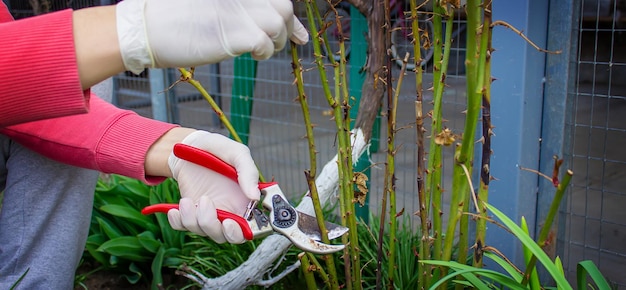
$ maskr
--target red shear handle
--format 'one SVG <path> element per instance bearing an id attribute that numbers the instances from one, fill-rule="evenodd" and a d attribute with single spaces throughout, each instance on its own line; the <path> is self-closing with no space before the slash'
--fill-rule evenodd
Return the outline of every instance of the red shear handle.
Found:
<path id="1" fill-rule="evenodd" d="M 222 222 L 226 219 L 230 219 L 235 221 L 240 227 L 246 240 L 252 240 L 254 237 L 253 233 L 248 224 L 246 220 L 242 217 L 233 213 L 226 211 L 217 209 L 217 217 L 220 222 Z M 156 213 L 167 213 L 171 209 L 178 209 L 180 205 L 176 204 L 167 204 L 164 203 L 147 206 L 140 212 L 145 215 Z"/>
<path id="2" fill-rule="evenodd" d="M 201 149 L 195 147 L 180 143 L 174 145 L 173 154 L 181 159 L 182 159 L 199 165 L 214 171 L 229 178 L 237 183 L 238 181 L 238 176 L 235 168 L 231 165 L 227 163 L 210 153 Z"/>
<path id="3" fill-rule="evenodd" d="M 208 152 L 198 148 L 184 144 L 179 143 L 174 145 L 173 154 L 181 159 L 182 159 L 199 165 L 214 171 L 229 178 L 238 184 L 238 177 L 236 169 L 231 165 L 220 159 L 214 155 Z M 276 184 L 276 182 L 260 182 L 258 186 L 260 190 Z"/>

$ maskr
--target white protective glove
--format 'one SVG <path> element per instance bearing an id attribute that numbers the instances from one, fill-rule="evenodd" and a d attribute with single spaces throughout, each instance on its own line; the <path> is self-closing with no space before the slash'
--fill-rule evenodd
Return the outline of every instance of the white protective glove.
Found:
<path id="1" fill-rule="evenodd" d="M 298 44 L 305 44 L 308 40 L 309 34 L 293 13 L 293 6 L 291 0 L 126 0 L 117 4 L 116 13 L 118 38 L 123 61 L 127 70 L 138 74 L 146 68 L 188 67 L 214 63 L 249 52 L 258 60 L 267 59 L 276 51 L 283 49 L 288 38 Z"/>
<path id="2" fill-rule="evenodd" d="M 209 152 L 234 167 L 238 174 L 239 184 L 216 172 L 191 162 L 178 158 L 172 153 L 168 160 L 169 166 L 174 178 L 178 181 L 181 197 L 179 204 L 179 209 L 172 209 L 168 211 L 168 219 L 171 226 L 177 230 L 187 230 L 203 236 L 207 236 L 219 243 L 227 242 L 236 244 L 245 242 L 241 228 L 235 221 L 226 218 L 221 224 L 217 217 L 216 209 L 228 211 L 241 216 L 245 213 L 248 203 L 252 200 L 259 200 L 260 192 L 258 188 L 259 174 L 248 147 L 219 134 L 202 131 L 196 131 L 185 138 L 181 143 L 189 145 Z"/>

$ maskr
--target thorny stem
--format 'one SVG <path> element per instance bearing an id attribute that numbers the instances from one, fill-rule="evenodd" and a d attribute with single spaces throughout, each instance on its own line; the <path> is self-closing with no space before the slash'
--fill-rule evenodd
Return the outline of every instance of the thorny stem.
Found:
<path id="1" fill-rule="evenodd" d="M 305 174 L 309 188 L 310 196 L 312 200 L 319 228 L 321 233 L 322 243 L 331 244 L 327 234 L 327 230 L 324 221 L 323 213 L 315 181 L 317 169 L 316 166 L 316 150 L 313 131 L 313 125 L 311 121 L 306 95 L 304 91 L 304 84 L 302 76 L 303 69 L 298 56 L 296 44 L 291 42 L 292 65 L 299 100 L 302 110 L 306 131 L 306 135 L 309 148 L 310 170 L 305 172 Z M 332 289 L 339 289 L 337 274 L 335 268 L 334 260 L 330 254 L 325 259 L 327 268 L 330 273 L 328 286 Z"/>
<path id="2" fill-rule="evenodd" d="M 208 92 L 202 85 L 200 82 L 194 79 L 193 72 L 193 67 L 191 72 L 183 68 L 177 68 L 181 74 L 181 81 L 184 81 L 192 85 L 207 101 L 211 107 L 218 116 L 221 123 L 225 126 L 232 137 L 236 142 L 242 143 L 241 139 L 232 125 L 224 113 L 219 106 Z M 265 179 L 259 170 L 259 179 L 261 182 L 265 182 Z"/>
<path id="3" fill-rule="evenodd" d="M 469 186 L 466 181 L 465 172 L 461 166 L 463 163 L 471 175 L 472 169 L 472 157 L 474 141 L 474 137 L 480 108 L 481 96 L 475 94 L 478 53 L 478 43 L 476 39 L 480 23 L 480 7 L 477 0 L 468 0 L 466 8 L 467 14 L 467 50 L 466 54 L 467 98 L 467 107 L 464 131 L 461 145 L 457 147 L 454 158 L 452 193 L 447 231 L 446 232 L 446 237 L 453 237 L 458 223 L 467 207 Z M 467 243 L 467 229 L 462 228 L 460 229 L 466 233 L 460 237 L 458 242 L 459 246 L 459 259 L 466 255 Z M 454 238 L 447 238 L 444 248 L 442 259 L 447 260 L 451 258 L 453 243 Z"/>
<path id="4" fill-rule="evenodd" d="M 333 116 L 337 127 L 338 149 L 338 168 L 339 188 L 341 197 L 340 200 L 342 215 L 342 223 L 350 228 L 348 237 L 344 236 L 343 241 L 347 246 L 344 252 L 344 260 L 346 264 L 346 269 L 352 269 L 346 272 L 347 281 L 351 281 L 347 288 L 361 289 L 360 257 L 357 232 L 356 216 L 354 214 L 354 206 L 353 202 L 354 192 L 352 185 L 353 174 L 349 124 L 350 124 L 349 115 L 349 99 L 346 92 L 342 101 L 339 92 L 333 99 L 328 83 L 324 67 L 320 41 L 320 34 L 317 28 L 314 15 L 317 7 L 312 0 L 306 0 L 306 12 L 309 23 L 309 27 L 313 42 L 315 61 L 317 65 L 325 95 L 329 105 L 333 111 Z M 341 74 L 345 74 L 345 47 L 340 43 L 342 60 L 344 64 L 339 66 L 339 75 L 334 75 L 336 79 L 346 80 Z M 338 84 L 336 81 L 335 85 L 347 86 L 345 82 Z"/>
<path id="5" fill-rule="evenodd" d="M 389 236 L 388 267 L 388 280 L 387 289 L 394 289 L 394 270 L 395 268 L 397 219 L 395 183 L 396 179 L 395 174 L 395 149 L 396 119 L 398 97 L 403 76 L 405 72 L 408 59 L 408 54 L 403 60 L 402 68 L 399 75 L 398 86 L 394 95 L 392 85 L 393 79 L 390 71 L 392 64 L 392 58 L 389 52 L 391 47 L 390 36 L 391 31 L 390 8 L 390 0 L 384 0 L 384 5 L 385 25 L 384 25 L 387 54 L 387 69 L 386 73 L 387 91 L 387 159 L 386 164 L 385 177 L 388 181 L 384 189 L 385 194 L 389 194 L 389 207 L 390 225 Z M 382 235 L 378 240 L 382 240 Z"/>
<path id="6" fill-rule="evenodd" d="M 312 253 L 308 252 L 305 252 L 306 256 L 308 256 L 310 262 L 315 266 L 318 273 L 326 285 L 330 285 L 330 275 L 326 273 L 324 269 L 319 263 Z M 312 289 L 316 289 L 318 288 L 314 288 Z"/>
<path id="7" fill-rule="evenodd" d="M 410 0 L 411 29 L 413 37 L 416 90 L 416 99 L 415 103 L 416 123 L 417 149 L 417 184 L 419 207 L 419 213 L 422 238 L 419 247 L 419 258 L 426 260 L 430 259 L 430 236 L 428 224 L 429 211 L 428 202 L 424 192 L 425 175 L 425 145 L 423 109 L 423 72 L 421 51 L 420 47 L 424 46 L 427 47 L 432 44 L 426 43 L 422 44 L 421 39 L 421 32 L 419 28 L 419 22 L 417 0 Z M 429 285 L 430 275 L 420 273 L 419 274 L 423 278 L 418 280 L 418 289 L 422 289 L 425 285 Z M 423 31 L 427 36 L 428 31 Z M 431 42 L 426 36 L 426 41 Z M 425 272 L 425 269 L 420 270 Z"/>
<path id="8" fill-rule="evenodd" d="M 442 166 L 442 145 L 436 143 L 436 136 L 442 130 L 443 122 L 442 114 L 443 94 L 445 86 L 445 77 L 447 69 L 447 63 L 449 56 L 449 42 L 446 46 L 446 50 L 442 53 L 444 40 L 439 36 L 443 35 L 442 30 L 442 18 L 445 14 L 445 10 L 440 5 L 439 1 L 433 1 L 433 56 L 433 108 L 430 114 L 431 120 L 430 145 L 429 145 L 427 175 L 425 190 L 425 199 L 431 201 L 432 205 L 432 215 L 433 225 L 432 236 L 434 240 L 432 257 L 438 260 L 441 258 L 443 238 L 442 235 Z M 423 265 L 427 273 L 424 275 L 429 275 L 432 267 Z M 430 206 L 427 201 L 425 207 Z M 451 38 L 446 33 L 447 39 Z"/>
<path id="9" fill-rule="evenodd" d="M 441 209 L 442 201 L 440 188 L 433 193 L 433 226 L 436 221 L 436 231 L 435 236 L 434 259 L 450 260 L 452 252 L 452 245 L 454 241 L 454 227 L 451 232 L 449 223 L 448 230 L 445 236 L 441 236 L 443 229 L 441 218 Z M 450 58 L 450 49 L 452 45 L 452 32 L 454 16 L 453 10 L 448 7 L 445 9 L 438 4 L 435 0 L 435 15 L 445 12 L 446 22 L 446 28 L 444 49 L 443 56 L 441 60 L 441 77 L 437 81 L 438 85 L 435 89 L 435 93 L 440 103 L 442 97 L 445 84 L 445 78 L 448 67 L 448 62 Z M 435 139 L 434 135 L 441 131 L 441 123 L 437 132 L 433 131 L 432 139 Z M 441 168 L 437 168 L 439 177 L 438 182 L 441 182 Z M 442 267 L 442 277 L 448 269 Z M 435 23 L 435 28 L 442 25 L 441 20 L 439 20 L 439 25 Z M 454 202 L 455 197 L 453 191 L 451 207 Z M 441 160 L 437 166 L 441 167 Z M 450 216 L 454 215 L 451 209 Z M 441 110 L 441 104 L 439 104 L 439 110 Z M 435 140 L 431 140 L 431 144 L 434 143 Z M 436 15 L 434 20 L 437 20 Z M 435 148 L 436 146 L 430 147 Z"/>
<path id="10" fill-rule="evenodd" d="M 475 246 L 477 250 L 475 253 L 482 253 L 482 248 L 485 244 L 488 212 L 484 204 L 488 203 L 489 184 L 491 179 L 490 168 L 491 146 L 492 127 L 491 120 L 491 108 L 490 104 L 491 94 L 491 61 L 490 54 L 492 50 L 491 42 L 492 36 L 492 27 L 490 24 L 492 20 L 492 16 L 491 11 L 493 2 L 489 1 L 484 8 L 483 18 L 484 20 L 482 33 L 482 37 L 486 53 L 483 61 L 482 56 L 480 65 L 485 67 L 479 73 L 483 76 L 478 84 L 482 86 L 482 147 L 480 173 L 480 180 L 478 194 L 479 216 L 482 217 L 476 220 L 476 225 Z M 483 266 L 482 254 L 475 254 L 473 260 L 473 265 L 479 268 Z"/>
<path id="11" fill-rule="evenodd" d="M 555 54 L 559 54 L 563 51 L 559 50 L 555 51 L 546 50 L 541 48 L 533 42 L 519 30 L 512 25 L 506 22 L 501 20 L 496 20 L 498 21 L 494 21 L 489 25 L 492 27 L 499 25 L 510 29 L 520 36 L 521 37 L 534 48 L 539 51 L 545 53 Z M 490 6 L 491 4 L 491 0 L 489 4 Z"/>
<path id="12" fill-rule="evenodd" d="M 307 289 L 315 289 L 317 288 L 315 278 L 313 274 L 316 271 L 315 266 L 312 266 L 306 254 L 305 253 L 301 253 L 297 256 L 300 260 L 302 265 L 301 269 L 304 276 L 306 285 L 307 285 Z"/>
<path id="13" fill-rule="evenodd" d="M 474 140 L 475 133 L 479 115 L 482 97 L 479 91 L 477 94 L 476 88 L 483 85 L 476 83 L 480 77 L 478 74 L 478 63 L 480 63 L 481 48 L 478 36 L 480 36 L 481 6 L 478 0 L 468 0 L 466 8 L 467 16 L 467 48 L 465 65 L 466 65 L 467 100 L 465 124 L 461 144 L 457 147 L 454 158 L 452 193 L 448 223 L 448 226 L 445 237 L 453 237 L 458 222 L 459 226 L 458 253 L 457 261 L 463 261 L 464 264 L 467 257 L 468 244 L 469 216 L 462 214 L 469 209 L 468 191 L 471 185 L 465 182 L 466 177 L 464 175 L 472 173 Z M 443 260 L 450 260 L 452 252 L 453 238 L 448 238 L 444 248 Z M 443 274 L 447 274 L 447 269 L 442 269 Z M 464 165 L 467 170 L 463 170 Z"/>
<path id="14" fill-rule="evenodd" d="M 388 264 L 388 274 L 389 280 L 388 289 L 394 289 L 394 273 L 397 266 L 395 262 L 396 253 L 396 243 L 397 219 L 405 209 L 401 209 L 399 213 L 396 208 L 395 163 L 396 148 L 395 147 L 395 137 L 397 130 L 397 110 L 399 94 L 408 61 L 409 53 L 403 58 L 403 64 L 400 71 L 395 92 L 393 96 L 388 96 L 388 112 L 387 116 L 388 120 L 387 125 L 388 140 L 387 147 L 386 179 L 389 179 L 385 192 L 389 192 L 390 222 Z M 391 56 L 388 61 L 391 62 Z M 387 75 L 391 76 L 391 72 Z M 391 88 L 390 84 L 388 87 Z"/>

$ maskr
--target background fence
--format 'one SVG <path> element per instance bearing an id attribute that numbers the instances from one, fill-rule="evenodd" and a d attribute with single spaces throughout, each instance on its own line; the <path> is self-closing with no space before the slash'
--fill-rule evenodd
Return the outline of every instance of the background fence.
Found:
<path id="1" fill-rule="evenodd" d="M 576 263 L 587 258 L 593 260 L 607 277 L 621 287 L 626 286 L 626 277 L 622 274 L 626 267 L 626 212 L 622 208 L 626 203 L 624 184 L 626 156 L 622 149 L 626 139 L 626 81 L 626 20 L 623 15 L 626 4 L 624 0 L 573 0 L 573 12 L 559 31 L 572 45 L 567 52 L 572 55 L 569 70 L 563 72 L 563 79 L 572 76 L 567 84 L 567 97 L 562 108 L 572 108 L 567 113 L 565 156 L 575 174 L 568 199 L 562 210 L 558 249 L 570 277 L 575 277 Z M 196 76 L 219 102 L 230 119 L 250 119 L 250 135 L 246 136 L 254 157 L 265 176 L 275 178 L 287 193 L 295 197 L 307 191 L 303 171 L 308 168 L 308 152 L 299 104 L 295 102 L 296 92 L 292 82 L 290 54 L 283 50 L 269 60 L 257 63 L 256 76 L 241 76 L 251 62 L 239 59 L 196 68 Z M 165 118 L 182 125 L 227 134 L 204 99 L 188 84 L 182 83 L 167 89 L 179 77 L 176 70 L 151 70 L 139 76 L 120 74 L 114 78 L 115 96 L 114 100 L 118 106 L 134 110 L 145 116 L 155 117 L 155 109 L 152 102 L 155 97 L 165 101 Z M 398 112 L 398 127 L 406 127 L 398 133 L 397 176 L 398 203 L 408 217 L 417 210 L 415 175 L 416 149 L 413 129 L 414 113 L 415 85 L 409 75 L 401 90 Z M 336 146 L 334 129 L 316 71 L 312 69 L 305 72 L 304 77 L 311 116 L 316 126 L 315 131 L 319 162 L 325 162 L 335 155 Z M 456 38 L 445 97 L 444 116 L 449 121 L 445 124 L 456 132 L 461 132 L 465 97 L 465 81 L 463 75 L 463 38 Z M 371 180 L 382 180 L 385 152 L 377 151 L 371 153 Z M 373 213 L 378 213 L 382 182 L 373 181 L 369 206 Z M 16 17 L 31 16 L 26 1 L 6 0 Z M 305 67 L 314 68 L 311 46 L 299 47 L 299 54 Z M 69 7 L 77 8 L 99 4 L 100 1 L 69 2 Z M 242 102 L 252 110 L 250 115 L 240 114 Z M 446 160 L 444 164 L 450 166 L 451 150 L 445 150 Z M 550 19 L 564 11 L 550 10 Z M 432 82 L 431 75 L 425 74 L 426 87 Z M 462 27 L 464 20 L 460 16 L 457 20 L 458 28 Z M 506 155 L 506 148 L 499 148 L 499 154 Z M 432 94 L 427 90 L 425 98 L 430 99 Z M 546 91 L 550 91 L 551 83 L 546 83 Z M 397 75 L 399 69 L 395 66 L 392 71 Z M 494 9 L 505 9 L 495 4 Z M 383 117 L 381 128 L 385 128 Z"/>
<path id="2" fill-rule="evenodd" d="M 569 96 L 574 108 L 571 112 L 570 123 L 572 150 L 569 156 L 573 166 L 574 176 L 568 202 L 563 210 L 564 224 L 564 234 L 562 242 L 565 262 L 571 275 L 576 272 L 575 263 L 587 259 L 593 260 L 606 275 L 621 288 L 626 286 L 626 278 L 623 273 L 626 268 L 626 212 L 623 208 L 626 204 L 626 154 L 623 149 L 626 142 L 626 30 L 626 1 L 616 0 L 612 1 L 586 0 L 577 2 L 579 13 L 572 23 L 572 33 L 578 44 L 574 48 L 574 77 L 570 85 Z"/>

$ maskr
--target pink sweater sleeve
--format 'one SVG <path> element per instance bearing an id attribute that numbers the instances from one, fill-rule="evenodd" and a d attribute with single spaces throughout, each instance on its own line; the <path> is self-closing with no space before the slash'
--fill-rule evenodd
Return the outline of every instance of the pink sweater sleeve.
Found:
<path id="1" fill-rule="evenodd" d="M 52 13 L 13 22 L 4 4 L 0 0 L 0 127 L 31 121 L 83 113 L 88 112 L 89 92 L 82 90 L 78 75 L 72 27 L 72 11 L 68 10 Z"/>
<path id="2" fill-rule="evenodd" d="M 166 132 L 177 125 L 158 121 L 140 116 L 134 112 L 120 109 L 92 95 L 91 100 L 91 109 L 89 113 L 21 124 L 2 129 L 0 133 L 4 134 L 28 148 L 50 158 L 64 163 L 108 173 L 114 173 L 138 179 L 150 184 L 159 183 L 164 178 L 145 176 L 144 164 L 146 152 L 153 143 Z"/>

